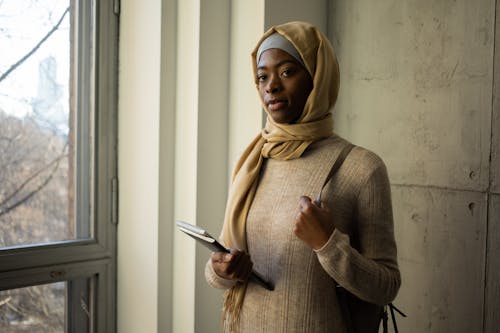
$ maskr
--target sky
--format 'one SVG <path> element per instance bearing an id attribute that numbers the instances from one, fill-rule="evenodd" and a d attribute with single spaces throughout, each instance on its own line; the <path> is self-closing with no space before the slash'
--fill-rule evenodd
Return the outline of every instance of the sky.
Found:
<path id="1" fill-rule="evenodd" d="M 44 112 L 41 116 L 54 123 L 60 131 L 67 133 L 69 108 L 69 59 L 70 54 L 69 35 L 69 15 L 66 15 L 58 30 L 27 60 L 10 74 L 6 79 L 0 82 L 0 110 L 12 116 L 21 118 L 33 115 L 34 110 L 33 105 L 45 105 L 40 99 L 47 98 L 54 107 L 39 108 Z M 34 47 L 57 23 L 69 4 L 70 0 L 0 0 L 0 76 Z M 42 84 L 39 73 L 41 63 L 50 64 L 57 84 L 41 89 Z M 50 93 L 49 89 L 55 89 L 54 93 Z"/>

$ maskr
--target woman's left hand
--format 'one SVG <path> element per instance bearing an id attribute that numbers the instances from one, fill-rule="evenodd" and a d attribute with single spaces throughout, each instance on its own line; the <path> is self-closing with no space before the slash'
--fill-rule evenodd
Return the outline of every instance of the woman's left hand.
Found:
<path id="1" fill-rule="evenodd" d="M 330 237 L 334 229 L 333 219 L 332 214 L 329 208 L 322 205 L 322 207 L 317 206 L 308 196 L 301 196 L 299 200 L 299 212 L 295 220 L 294 234 L 312 248 L 317 250 L 323 247 Z"/>

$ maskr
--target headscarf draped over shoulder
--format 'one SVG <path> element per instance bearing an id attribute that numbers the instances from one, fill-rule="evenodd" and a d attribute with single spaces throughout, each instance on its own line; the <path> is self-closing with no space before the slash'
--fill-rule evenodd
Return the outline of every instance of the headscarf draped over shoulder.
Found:
<path id="1" fill-rule="evenodd" d="M 274 26 L 265 33 L 257 44 L 252 54 L 252 59 L 254 78 L 257 86 L 257 53 L 260 45 L 270 36 L 276 32 L 283 36 L 293 45 L 300 55 L 307 70 L 313 79 L 313 88 L 307 100 L 302 114 L 297 122 L 292 124 L 278 124 L 272 120 L 264 103 L 264 108 L 268 115 L 265 127 L 250 144 L 243 153 L 236 165 L 234 170 L 226 208 L 224 223 L 221 236 L 221 240 L 226 247 L 247 250 L 245 227 L 247 215 L 256 191 L 260 171 L 264 158 L 271 158 L 286 160 L 299 158 L 311 143 L 331 136 L 333 132 L 332 110 L 336 101 L 339 89 L 339 66 L 332 45 L 322 32 L 312 25 L 304 22 L 290 22 L 285 24 Z M 239 316 L 247 284 L 238 283 L 226 293 L 224 305 L 224 317 L 227 323 L 235 322 Z"/>

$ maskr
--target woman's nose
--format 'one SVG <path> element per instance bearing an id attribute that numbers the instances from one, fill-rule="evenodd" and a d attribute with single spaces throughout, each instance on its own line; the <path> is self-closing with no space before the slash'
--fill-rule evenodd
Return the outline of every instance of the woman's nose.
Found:
<path id="1" fill-rule="evenodd" d="M 281 90 L 281 86 L 282 88 L 281 81 L 274 75 L 269 78 L 267 87 L 266 88 L 266 92 L 269 93 L 275 93 Z"/>

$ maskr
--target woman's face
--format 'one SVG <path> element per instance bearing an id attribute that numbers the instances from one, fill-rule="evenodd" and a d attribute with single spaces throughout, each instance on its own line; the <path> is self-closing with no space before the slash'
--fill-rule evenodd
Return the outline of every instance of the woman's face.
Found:
<path id="1" fill-rule="evenodd" d="M 307 99 L 313 87 L 313 81 L 307 70 L 290 55 L 286 52 L 280 49 L 270 49 L 263 52 L 260 57 L 257 67 L 257 81 L 259 94 L 269 113 L 269 114 L 276 123 L 294 123 L 299 119 L 302 113 Z"/>

